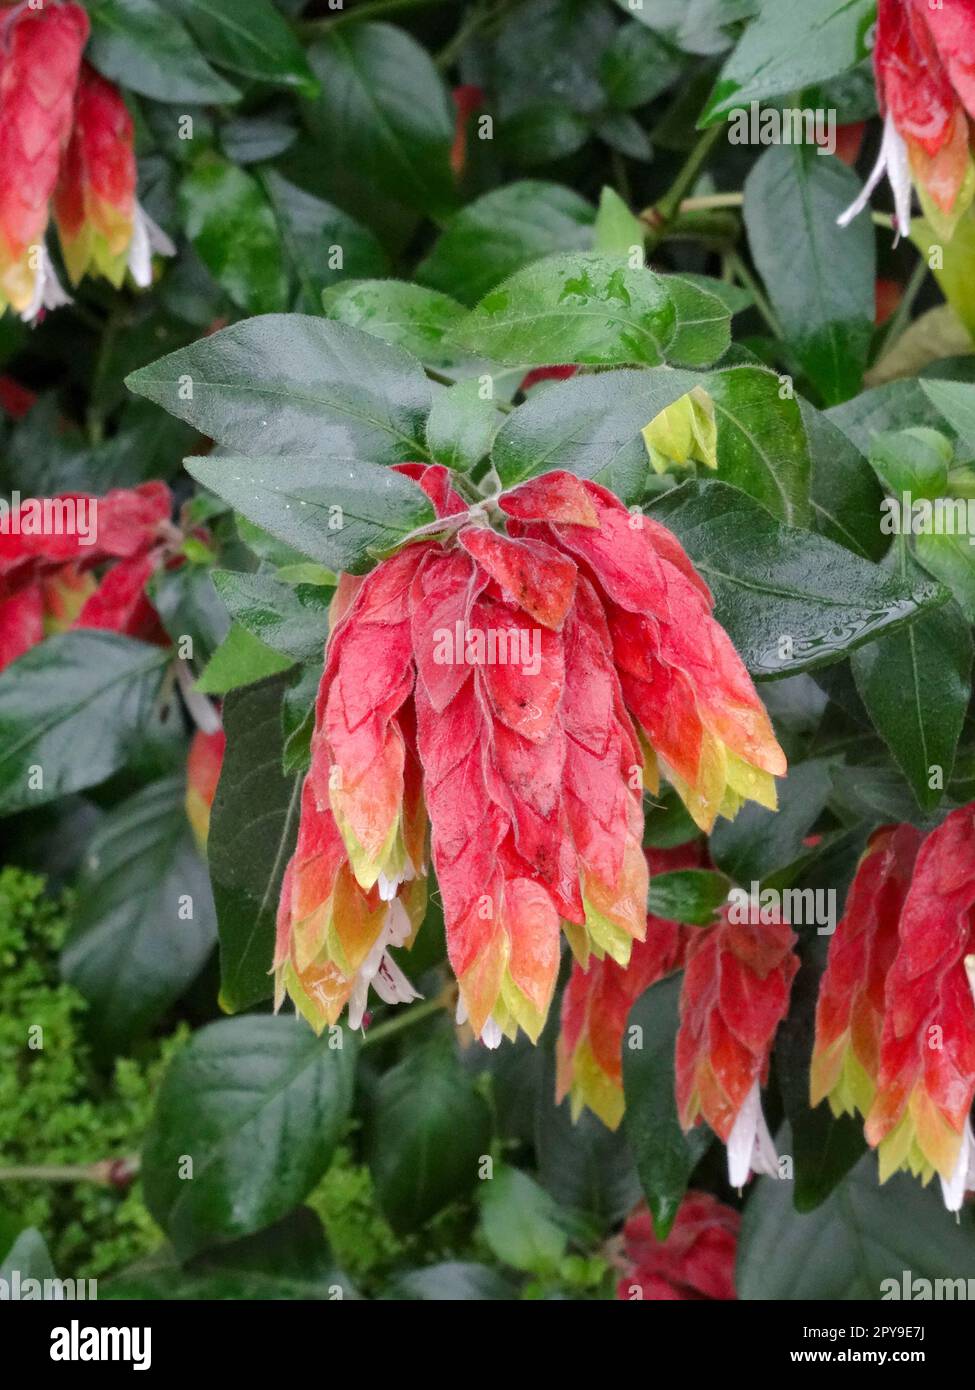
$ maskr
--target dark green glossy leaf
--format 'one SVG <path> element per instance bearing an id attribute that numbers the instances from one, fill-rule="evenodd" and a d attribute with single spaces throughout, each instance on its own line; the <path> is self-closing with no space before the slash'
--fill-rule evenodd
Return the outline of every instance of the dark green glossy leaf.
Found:
<path id="1" fill-rule="evenodd" d="M 208 57 L 215 63 L 249 79 L 287 87 L 313 98 L 318 94 L 318 84 L 311 72 L 301 46 L 283 17 L 269 0 L 162 0 L 167 9 L 184 19 Z"/>
<path id="2" fill-rule="evenodd" d="M 724 355 L 731 343 L 730 312 L 721 299 L 697 282 L 680 276 L 667 276 L 664 282 L 676 310 L 676 326 L 674 336 L 667 350 L 667 360 L 678 366 L 696 368 L 709 366 Z"/>
<path id="3" fill-rule="evenodd" d="M 516 1289 L 491 1266 L 464 1262 L 446 1262 L 407 1272 L 398 1277 L 382 1297 L 408 1301 L 473 1301 L 496 1300 L 512 1301 L 516 1296 Z"/>
<path id="4" fill-rule="evenodd" d="M 681 74 L 683 66 L 679 56 L 665 41 L 634 19 L 620 27 L 602 59 L 600 73 L 603 87 L 611 106 L 626 110 L 647 104 L 673 85 Z"/>
<path id="5" fill-rule="evenodd" d="M 456 198 L 449 156 L 454 134 L 454 109 L 442 78 L 426 50 L 403 30 L 383 23 L 362 23 L 338 28 L 310 49 L 307 56 L 320 85 L 320 95 L 308 111 L 309 123 L 339 181 L 344 173 L 380 184 L 385 195 L 419 211 L 441 216 L 454 209 Z"/>
<path id="6" fill-rule="evenodd" d="M 836 77 L 854 66 L 868 54 L 867 35 L 875 16 L 871 0 L 780 0 L 774 5 L 764 5 L 749 27 L 720 74 L 703 120 L 711 123 L 752 102 L 794 92 L 809 85 Z"/>
<path id="7" fill-rule="evenodd" d="M 0 673 L 0 815 L 28 809 L 69 793 L 94 786 L 125 765 L 139 731 L 146 726 L 170 657 L 165 650 L 121 636 L 95 630 L 80 630 L 52 636 Z"/>
<path id="8" fill-rule="evenodd" d="M 631 1010 L 623 1049 L 623 1082 L 626 1104 L 624 1123 L 658 1239 L 665 1239 L 670 1230 L 696 1164 L 708 1146 L 711 1132 L 699 1125 L 685 1137 L 678 1120 L 674 1088 L 674 1050 L 678 1024 L 678 1005 L 682 976 L 675 975 L 653 986 L 638 999 Z"/>
<path id="9" fill-rule="evenodd" d="M 975 386 L 966 382 L 931 380 L 920 383 L 922 391 L 938 412 L 946 419 L 961 441 L 968 457 L 975 458 Z"/>
<path id="10" fill-rule="evenodd" d="M 731 884 L 724 874 L 698 869 L 691 869 L 658 874 L 651 877 L 648 899 L 648 912 L 653 916 L 694 926 L 708 926 L 714 921 L 718 910 L 726 900 Z"/>
<path id="11" fill-rule="evenodd" d="M 823 1204 L 806 1216 L 795 1214 L 791 1182 L 760 1178 L 747 1204 L 740 1237 L 736 1281 L 740 1300 L 878 1300 L 884 1297 L 905 1297 L 903 1279 L 956 1279 L 975 1278 L 975 1228 L 970 1210 L 957 1218 L 944 1210 L 937 1182 L 924 1188 L 910 1175 L 898 1174 L 882 1187 L 878 1183 L 876 1158 L 869 1153 Z M 785 1134 L 779 1150 L 789 1151 L 789 1137 Z"/>
<path id="12" fill-rule="evenodd" d="M 185 809 L 186 781 L 182 776 L 149 785 L 110 812 L 101 823 L 89 843 L 78 887 L 78 908 L 73 930 L 61 960 L 64 975 L 91 1003 L 87 1026 L 101 1052 L 117 1052 L 145 1032 L 180 995 L 200 971 L 216 941 L 216 922 L 207 869 L 196 847 Z"/>
<path id="13" fill-rule="evenodd" d="M 676 323 L 675 309 L 663 281 L 648 269 L 631 270 L 612 257 L 564 254 L 545 259 L 515 273 L 485 296 L 454 332 L 451 340 L 467 350 L 509 365 L 544 366 L 555 362 L 595 365 L 660 364 L 673 337 Z"/>
<path id="14" fill-rule="evenodd" d="M 222 712 L 227 741 L 220 778 L 212 809 L 208 853 L 220 937 L 221 979 L 220 1004 L 226 1012 L 238 1012 L 269 997 L 273 991 L 270 970 L 274 950 L 275 922 L 282 877 L 295 843 L 299 814 L 300 778 L 281 776 L 282 743 L 281 704 L 287 681 L 281 676 L 274 676 L 253 687 L 229 693 Z"/>
<path id="15" fill-rule="evenodd" d="M 457 350 L 449 346 L 449 334 L 466 315 L 462 305 L 437 291 L 403 281 L 402 280 L 348 280 L 325 291 L 322 297 L 322 307 L 329 318 L 374 335 L 391 344 L 401 347 L 431 367 L 450 366 L 457 358 Z"/>
<path id="16" fill-rule="evenodd" d="M 474 378 L 460 381 L 436 394 L 426 428 L 427 445 L 435 462 L 463 471 L 469 469 L 489 452 L 496 433 L 504 418 L 499 412 L 493 399 L 483 397 L 481 380 Z"/>
<path id="17" fill-rule="evenodd" d="M 372 232 L 333 204 L 315 196 L 287 180 L 274 169 L 264 169 L 258 174 L 276 216 L 285 260 L 289 264 L 298 288 L 296 308 L 311 315 L 320 312 L 322 290 L 347 276 L 381 276 L 389 271 L 389 262 L 385 252 Z"/>
<path id="18" fill-rule="evenodd" d="M 554 1273 L 567 1247 L 567 1233 L 559 1217 L 561 1211 L 550 1194 L 527 1174 L 513 1167 L 504 1166 L 495 1171 L 490 1179 L 482 1183 L 480 1190 L 481 1233 L 496 1258 L 511 1268 L 542 1277 Z"/>
<path id="19" fill-rule="evenodd" d="M 378 556 L 400 543 L 411 531 L 434 520 L 433 508 L 421 489 L 411 480 L 390 469 L 352 459 L 295 457 L 291 458 L 219 457 L 186 459 L 186 471 L 245 516 L 303 554 L 335 571 L 364 572 Z"/>
<path id="20" fill-rule="evenodd" d="M 958 742 L 971 694 L 973 646 L 969 625 L 953 601 L 922 617 L 903 631 L 867 645 L 853 655 L 852 668 L 858 689 L 873 723 L 889 748 L 894 759 L 910 783 L 921 809 L 932 810 L 942 799 L 953 768 Z M 899 545 L 890 564 L 904 583 L 910 583 L 922 572 Z"/>
<path id="21" fill-rule="evenodd" d="M 744 212 L 752 254 L 790 348 L 828 406 L 847 400 L 860 390 L 874 331 L 876 260 L 874 228 L 867 216 L 842 229 L 836 219 L 856 198 L 861 187 L 859 176 L 836 159 L 825 157 L 814 147 L 793 145 L 770 147 L 755 164 L 746 182 Z"/>
<path id="22" fill-rule="evenodd" d="M 417 271 L 417 279 L 469 305 L 478 302 L 492 287 L 524 266 L 553 253 L 590 247 L 595 209 L 573 190 L 558 184 L 527 180 L 512 183 L 483 195 L 456 214 Z"/>
<path id="23" fill-rule="evenodd" d="M 829 759 L 808 759 L 790 768 L 788 776 L 777 784 L 779 805 L 775 813 L 754 803 L 747 803 L 733 821 L 721 820 L 716 824 L 711 840 L 711 854 L 718 867 L 746 889 L 790 865 L 802 856 L 805 838 L 822 812 L 831 791 L 831 765 Z"/>
<path id="24" fill-rule="evenodd" d="M 577 377 L 554 385 L 525 402 L 505 422 L 496 436 L 492 457 L 502 483 L 509 488 L 525 479 L 552 470 L 563 469 L 602 484 L 630 503 L 641 497 L 649 469 L 646 447 L 640 431 L 658 415 L 702 380 L 691 373 L 662 368 L 649 371 L 621 371 Z"/>
<path id="25" fill-rule="evenodd" d="M 652 507 L 652 515 L 675 531 L 710 586 L 716 601 L 715 616 L 728 632 L 752 675 L 772 679 L 835 662 L 857 647 L 916 618 L 921 611 L 946 601 L 947 591 L 927 580 L 906 583 L 825 538 L 781 523 L 743 493 L 720 482 L 686 483 L 663 497 Z"/>
<path id="26" fill-rule="evenodd" d="M 883 493 L 867 461 L 850 439 L 828 417 L 800 398 L 799 407 L 808 442 L 811 465 L 810 501 L 817 530 L 830 539 L 873 561 L 881 560 L 887 543 L 879 528 Z"/>
<path id="27" fill-rule="evenodd" d="M 213 155 L 206 155 L 183 179 L 180 191 L 184 228 L 201 260 L 237 306 L 250 313 L 270 313 L 287 307 L 287 285 L 276 221 L 258 182 L 247 172 Z"/>
<path id="28" fill-rule="evenodd" d="M 782 521 L 803 525 L 810 519 L 810 466 L 808 442 L 796 400 L 782 396 L 780 381 L 776 374 L 756 366 L 738 366 L 715 372 L 709 378 L 705 386 L 714 404 L 717 429 L 718 477 L 748 493 Z"/>
<path id="29" fill-rule="evenodd" d="M 91 7 L 92 36 L 89 56 L 94 66 L 107 77 L 120 82 L 133 91 L 156 100 L 171 103 L 227 103 L 239 99 L 240 93 L 211 68 L 180 21 L 153 0 L 97 0 Z"/>
<path id="30" fill-rule="evenodd" d="M 300 1019 L 281 1017 L 253 1016 L 217 1022 L 199 1031 L 172 1062 L 162 1084 L 143 1151 L 142 1171 L 146 1204 L 183 1259 L 208 1247 L 250 1234 L 280 1219 L 307 1195 L 328 1166 L 351 1107 L 357 1042 L 351 1033 L 333 1031 L 319 1039 Z"/>
<path id="31" fill-rule="evenodd" d="M 415 1231 L 447 1204 L 471 1193 L 477 1183 L 479 1162 L 490 1152 L 490 1115 L 486 1104 L 459 1063 L 452 1033 L 445 1029 L 414 1049 L 380 1078 L 374 1097 L 366 1150 L 381 1207 L 396 1231 Z"/>
<path id="32" fill-rule="evenodd" d="M 419 364 L 410 356 L 361 331 L 305 315 L 270 314 L 238 323 L 130 374 L 125 384 L 228 448 L 252 454 L 293 453 L 314 454 L 333 453 L 387 464 L 424 458 L 423 426 L 431 404 L 430 388 Z"/>
<path id="33" fill-rule="evenodd" d="M 269 575 L 216 571 L 213 576 L 216 589 L 232 618 L 268 646 L 295 661 L 302 662 L 321 657 L 328 628 L 328 604 L 333 591 L 325 586 L 300 585 L 295 589 Z"/>

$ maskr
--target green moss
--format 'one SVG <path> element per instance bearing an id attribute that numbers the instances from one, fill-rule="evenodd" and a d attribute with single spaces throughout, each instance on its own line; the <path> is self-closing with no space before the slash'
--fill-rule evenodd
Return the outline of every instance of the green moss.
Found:
<path id="1" fill-rule="evenodd" d="M 109 1077 L 97 1073 L 84 1037 L 85 1000 L 58 977 L 58 955 L 70 921 L 70 900 L 55 901 L 45 896 L 43 880 L 16 868 L 0 870 L 0 1168 L 90 1164 L 137 1154 L 149 1116 L 154 1089 L 170 1055 L 184 1041 L 181 1035 L 147 1047 L 139 1059 L 120 1059 Z M 91 1182 L 50 1182 L 17 1179 L 0 1182 L 0 1205 L 20 1226 L 36 1225 L 46 1238 L 57 1270 L 67 1277 L 99 1277 L 158 1246 L 161 1237 L 142 1202 L 138 1181 L 124 1191 Z"/>

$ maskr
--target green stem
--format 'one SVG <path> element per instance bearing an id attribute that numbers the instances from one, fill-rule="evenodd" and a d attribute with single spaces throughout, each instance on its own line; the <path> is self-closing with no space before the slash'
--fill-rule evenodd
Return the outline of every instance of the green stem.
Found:
<path id="1" fill-rule="evenodd" d="M 399 12 L 422 8 L 438 2 L 440 0 L 365 0 L 349 9 L 344 8 L 332 15 L 304 21 L 300 24 L 302 31 L 310 35 L 325 33 L 351 23 L 366 22 Z"/>
<path id="2" fill-rule="evenodd" d="M 678 213 L 682 201 L 697 179 L 714 144 L 724 131 L 724 124 L 718 124 L 703 133 L 691 151 L 667 192 L 656 204 L 643 210 L 638 216 L 649 225 L 648 250 L 654 249 L 662 239 L 668 225 Z"/>
<path id="3" fill-rule="evenodd" d="M 782 329 L 773 310 L 764 293 L 738 253 L 731 249 L 727 254 L 727 263 L 740 283 L 752 295 L 757 309 L 774 335 L 780 340 L 783 336 Z"/>
<path id="4" fill-rule="evenodd" d="M 366 1047 L 386 1040 L 390 1037 L 417 1024 L 433 1014 L 444 1009 L 445 1005 L 442 997 L 438 997 L 399 1011 L 396 1015 L 369 1029 L 361 1046 Z"/>
<path id="5" fill-rule="evenodd" d="M 909 280 L 900 303 L 885 328 L 876 353 L 875 360 L 879 360 L 888 353 L 909 325 L 915 302 L 927 278 L 929 268 L 923 257 L 915 267 Z"/>
<path id="6" fill-rule="evenodd" d="M 138 1156 L 131 1156 L 123 1160 L 102 1160 L 88 1165 L 28 1165 L 0 1168 L 0 1181 L 38 1181 L 60 1183 L 92 1182 L 102 1185 L 114 1185 L 118 1180 L 118 1176 L 123 1173 L 128 1180 L 138 1172 L 140 1164 Z"/>

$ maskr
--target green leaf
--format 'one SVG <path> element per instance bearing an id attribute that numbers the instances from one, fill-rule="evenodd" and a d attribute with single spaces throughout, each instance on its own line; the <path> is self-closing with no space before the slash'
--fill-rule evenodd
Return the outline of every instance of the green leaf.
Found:
<path id="1" fill-rule="evenodd" d="M 213 654 L 195 685 L 200 693 L 215 696 L 223 696 L 233 690 L 255 683 L 275 674 L 288 670 L 294 664 L 292 659 L 271 648 L 240 624 L 233 623 L 225 639 Z"/>
<path id="2" fill-rule="evenodd" d="M 706 388 L 714 404 L 717 429 L 718 477 L 752 496 L 783 521 L 803 525 L 810 519 L 810 465 L 808 443 L 797 401 L 781 397 L 778 375 L 761 367 L 741 366 L 715 372 L 707 379 Z"/>
<path id="3" fill-rule="evenodd" d="M 651 516 L 673 529 L 710 587 L 716 600 L 715 617 L 727 631 L 753 677 L 776 678 L 836 662 L 855 648 L 914 619 L 923 610 L 946 601 L 946 591 L 928 581 L 902 581 L 825 538 L 781 523 L 741 491 L 719 482 L 687 482 L 664 496 L 651 508 Z"/>
<path id="4" fill-rule="evenodd" d="M 131 374 L 125 381 L 131 390 L 150 399 L 225 447 L 252 454 L 333 452 L 382 464 L 424 459 L 423 428 L 431 403 L 431 390 L 419 364 L 408 355 L 359 330 L 308 316 L 271 314 L 243 321 L 175 352 Z"/>
<path id="5" fill-rule="evenodd" d="M 950 589 L 956 602 L 969 623 L 975 624 L 975 549 L 972 545 L 970 536 L 966 534 L 952 535 L 921 535 L 915 536 L 915 557 L 927 572 Z"/>
<path id="6" fill-rule="evenodd" d="M 968 383 L 936 380 L 918 382 L 927 399 L 945 419 L 958 436 L 968 456 L 975 459 L 975 386 Z"/>
<path id="7" fill-rule="evenodd" d="M 731 884 L 728 878 L 723 874 L 700 869 L 692 869 L 655 874 L 651 879 L 648 900 L 648 913 L 659 918 L 695 926 L 707 926 L 713 923 L 719 909 L 726 901 Z"/>
<path id="8" fill-rule="evenodd" d="M 680 276 L 667 276 L 664 282 L 676 311 L 676 330 L 667 351 L 668 360 L 678 366 L 696 368 L 709 366 L 725 354 L 731 342 L 730 312 L 721 298 L 694 280 Z"/>
<path id="9" fill-rule="evenodd" d="M 806 759 L 790 768 L 788 776 L 778 783 L 779 810 L 773 812 L 750 801 L 733 821 L 721 820 L 716 824 L 711 840 L 711 853 L 716 866 L 750 892 L 753 882 L 761 883 L 777 871 L 785 869 L 801 857 L 804 851 L 804 840 L 822 813 L 832 789 L 830 759 Z"/>
<path id="10" fill-rule="evenodd" d="M 207 849 L 220 937 L 221 978 L 220 1003 L 226 1012 L 238 1012 L 269 997 L 272 993 L 271 966 L 274 950 L 275 922 L 282 878 L 296 839 L 299 814 L 300 778 L 281 776 L 282 741 L 281 704 L 287 681 L 278 675 L 243 690 L 229 694 L 223 708 L 223 723 L 227 738 L 220 779 L 212 809 Z"/>
<path id="11" fill-rule="evenodd" d="M 328 629 L 328 605 L 333 591 L 327 587 L 302 584 L 293 588 L 268 574 L 252 574 L 218 570 L 213 573 L 214 585 L 232 618 L 270 648 L 299 663 L 321 657 Z"/>
<path id="12" fill-rule="evenodd" d="M 592 243 L 593 206 L 572 190 L 559 184 L 525 180 L 496 189 L 473 201 L 452 218 L 428 257 L 417 267 L 417 279 L 469 305 L 477 303 L 492 287 L 524 266 L 556 252 L 588 248 Z"/>
<path id="13" fill-rule="evenodd" d="M 428 1266 L 399 1275 L 382 1297 L 404 1301 L 474 1301 L 497 1300 L 511 1301 L 517 1297 L 517 1290 L 491 1266 L 472 1263 L 452 1261 Z"/>
<path id="14" fill-rule="evenodd" d="M 348 280 L 323 292 L 322 306 L 327 317 L 374 335 L 395 346 L 403 348 L 429 366 L 438 367 L 451 366 L 459 355 L 449 344 L 449 334 L 466 315 L 463 306 L 437 291 L 403 281 L 374 279 L 370 280 Z"/>
<path id="15" fill-rule="evenodd" d="M 470 469 L 490 451 L 496 433 L 503 419 L 493 399 L 482 397 L 480 379 L 473 378 L 460 381 L 436 394 L 426 428 L 427 445 L 434 460 L 448 467 L 462 471 Z"/>
<path id="16" fill-rule="evenodd" d="M 745 184 L 744 215 L 752 254 L 785 337 L 800 364 L 829 406 L 847 400 L 860 390 L 874 332 L 876 263 L 875 232 L 868 216 L 842 229 L 836 218 L 857 198 L 861 185 L 859 176 L 836 159 L 826 157 L 810 146 L 782 146 L 770 147 L 755 164 Z"/>
<path id="17" fill-rule="evenodd" d="M 163 1081 L 143 1150 L 142 1174 L 146 1204 L 184 1260 L 209 1246 L 250 1234 L 280 1219 L 305 1197 L 327 1168 L 351 1108 L 356 1054 L 355 1036 L 336 1030 L 319 1039 L 300 1019 L 281 1017 L 253 1016 L 216 1022 L 197 1032 L 187 1047 L 176 1055 Z"/>
<path id="18" fill-rule="evenodd" d="M 553 363 L 577 363 L 590 365 L 661 364 L 675 331 L 675 310 L 663 281 L 650 270 L 624 268 L 616 258 L 574 254 L 556 255 L 517 272 L 485 296 L 454 333 L 451 340 L 468 350 L 509 365 L 544 366 Z"/>
<path id="19" fill-rule="evenodd" d="M 930 810 L 939 805 L 950 777 L 970 696 L 973 647 L 970 628 L 956 604 L 948 603 L 901 632 L 865 646 L 853 656 L 852 669 L 858 690 L 873 723 L 911 786 L 921 809 Z M 903 583 L 912 581 L 922 572 L 899 544 L 891 566 Z"/>
<path id="20" fill-rule="evenodd" d="M 147 723 L 170 656 L 165 650 L 122 636 L 94 630 L 78 630 L 50 637 L 0 673 L 0 816 L 31 808 L 101 782 L 125 764 L 137 734 Z"/>
<path id="21" fill-rule="evenodd" d="M 497 133 L 497 140 L 504 158 L 521 167 L 526 168 L 568 158 L 582 148 L 589 136 L 589 125 L 586 119 L 559 102 L 551 101 L 524 107 L 500 122 Z"/>
<path id="22" fill-rule="evenodd" d="M 389 262 L 385 252 L 372 232 L 337 207 L 288 181 L 274 169 L 265 168 L 258 175 L 276 216 L 284 254 L 299 288 L 295 307 L 304 313 L 317 314 L 321 306 L 321 294 L 324 289 L 347 276 L 381 276 L 389 272 Z"/>
<path id="23" fill-rule="evenodd" d="M 367 1136 L 366 1152 L 381 1207 L 396 1232 L 413 1232 L 450 1203 L 469 1194 L 477 1182 L 479 1161 L 490 1152 L 490 1115 L 486 1104 L 459 1063 L 451 1030 L 442 1030 L 411 1052 L 378 1079 Z"/>
<path id="24" fill-rule="evenodd" d="M 623 1052 L 623 1085 L 626 1102 L 624 1123 L 658 1239 L 663 1241 L 669 1233 L 695 1166 L 710 1143 L 710 1131 L 700 1125 L 685 1136 L 679 1124 L 674 1088 L 674 1052 L 678 1023 L 678 1003 L 683 975 L 674 975 L 656 984 L 639 997 L 630 1012 Z"/>
<path id="25" fill-rule="evenodd" d="M 147 786 L 113 810 L 100 823 L 87 849 L 78 887 L 78 906 L 73 929 L 62 956 L 63 975 L 89 1002 L 88 1028 L 100 1052 L 115 1053 L 146 1032 L 197 976 L 216 941 L 216 921 L 207 870 L 197 850 L 185 810 L 186 781 L 182 775 Z"/>
<path id="26" fill-rule="evenodd" d="M 378 556 L 399 544 L 413 530 L 434 520 L 433 508 L 423 491 L 410 479 L 390 469 L 352 459 L 295 457 L 260 458 L 219 456 L 187 459 L 184 464 L 192 477 L 217 494 L 245 516 L 303 554 L 335 571 L 364 573 Z"/>
<path id="27" fill-rule="evenodd" d="M 162 0 L 167 9 L 184 19 L 204 50 L 213 62 L 249 79 L 290 88 L 311 99 L 318 95 L 319 86 L 309 67 L 302 48 L 286 21 L 269 0 Z"/>
<path id="28" fill-rule="evenodd" d="M 928 397 L 921 381 L 910 379 L 895 381 L 866 391 L 828 412 L 828 418 L 843 431 L 864 456 L 869 455 L 872 439 L 878 433 L 922 426 L 944 429 L 944 419 Z"/>
<path id="29" fill-rule="evenodd" d="M 710 124 L 724 118 L 735 109 L 839 76 L 868 56 L 867 35 L 875 16 L 872 0 L 779 0 L 773 4 L 764 4 L 722 70 L 701 122 Z"/>
<path id="30" fill-rule="evenodd" d="M 792 987 L 788 1016 L 782 1021 L 775 1039 L 775 1075 L 791 1130 L 794 1165 L 794 1205 L 798 1212 L 811 1212 L 825 1200 L 866 1151 L 862 1120 L 846 1115 L 835 1117 L 826 1103 L 810 1108 L 810 1068 L 815 1032 L 815 1018 L 821 975 L 826 956 L 826 937 L 808 936 L 804 931 L 800 947 L 802 963 Z"/>
<path id="31" fill-rule="evenodd" d="M 282 259 L 280 240 L 274 215 L 255 177 L 212 154 L 207 154 L 186 174 L 179 189 L 184 228 L 201 260 L 237 306 L 250 313 L 269 313 L 286 307 L 288 288 Z"/>
<path id="32" fill-rule="evenodd" d="M 15 1273 L 19 1276 L 21 1287 L 21 1298 L 31 1298 L 31 1293 L 25 1285 L 27 1280 L 36 1280 L 42 1283 L 37 1295 L 49 1296 L 43 1289 L 44 1281 L 57 1279 L 56 1271 L 45 1241 L 40 1232 L 31 1226 L 20 1232 L 0 1264 L 0 1280 L 4 1281 L 4 1287 L 8 1290 Z M 60 1294 L 50 1293 L 50 1299 L 66 1297 L 63 1290 Z"/>
<path id="33" fill-rule="evenodd" d="M 105 76 L 144 96 L 167 103 L 226 103 L 238 100 L 241 94 L 210 67 L 179 20 L 164 11 L 155 0 L 96 0 L 90 8 L 91 42 L 88 56 L 96 68 Z"/>
<path id="34" fill-rule="evenodd" d="M 657 415 L 700 383 L 700 378 L 691 373 L 662 368 L 649 371 L 627 370 L 580 376 L 555 384 L 527 400 L 510 415 L 496 435 L 492 458 L 502 484 L 508 487 L 545 472 L 562 469 L 604 485 L 629 503 L 642 497 L 648 472 L 647 454 L 641 432 Z"/>
<path id="35" fill-rule="evenodd" d="M 609 103 L 618 109 L 627 110 L 645 105 L 675 84 L 683 69 L 683 64 L 678 54 L 656 34 L 634 19 L 622 25 L 603 56 L 600 71 L 601 81 Z"/>
<path id="36" fill-rule="evenodd" d="M 601 255 L 618 255 L 626 260 L 637 250 L 642 263 L 646 228 L 614 190 L 605 185 L 601 191 L 599 207 L 594 227 L 594 250 Z"/>
<path id="37" fill-rule="evenodd" d="M 798 1216 L 792 1206 L 792 1183 L 760 1178 L 747 1204 L 739 1242 L 736 1284 L 740 1300 L 878 1300 L 885 1296 L 903 1297 L 904 1272 L 916 1279 L 975 1278 L 975 1228 L 970 1210 L 965 1210 L 957 1218 L 944 1211 L 937 1182 L 925 1188 L 908 1174 L 898 1174 L 881 1188 L 874 1155 L 867 1155 L 822 1205 L 809 1215 Z M 789 1152 L 788 1135 L 779 1149 Z M 884 1280 L 894 1281 L 885 1290 Z"/>
<path id="38" fill-rule="evenodd" d="M 482 1236 L 497 1259 L 509 1267 L 541 1277 L 552 1276 L 567 1249 L 567 1233 L 560 1217 L 560 1209 L 550 1195 L 529 1175 L 513 1167 L 503 1166 L 480 1189 L 480 1227 Z"/>
<path id="39" fill-rule="evenodd" d="M 410 208 L 439 217 L 451 211 L 457 201 L 449 157 L 454 135 L 454 109 L 441 75 L 426 50 L 404 31 L 383 23 L 361 23 L 334 30 L 308 50 L 308 59 L 320 85 L 320 96 L 308 110 L 308 119 L 319 146 L 328 152 L 329 165 L 382 187 L 384 194 Z"/>
<path id="40" fill-rule="evenodd" d="M 334 1301 L 358 1296 L 347 1277 L 338 1270 L 318 1216 L 307 1207 L 299 1207 L 274 1225 L 221 1248 L 203 1253 L 185 1268 L 166 1250 L 153 1254 L 99 1286 L 99 1297 L 109 1299 L 172 1300 L 283 1300 Z"/>
<path id="41" fill-rule="evenodd" d="M 869 560 L 878 561 L 884 554 L 886 542 L 879 529 L 883 493 L 867 461 L 850 439 L 828 417 L 799 397 L 799 408 L 807 438 L 812 471 L 810 497 L 814 521 L 818 532 Z"/>

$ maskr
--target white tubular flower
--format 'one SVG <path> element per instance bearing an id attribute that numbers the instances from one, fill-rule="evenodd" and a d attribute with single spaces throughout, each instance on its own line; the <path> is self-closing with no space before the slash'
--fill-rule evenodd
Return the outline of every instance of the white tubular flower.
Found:
<path id="1" fill-rule="evenodd" d="M 136 201 L 134 212 L 132 236 L 128 252 L 128 268 L 136 285 L 141 288 L 146 288 L 152 284 L 152 255 L 156 253 L 172 257 L 176 251 L 174 243 Z"/>
<path id="2" fill-rule="evenodd" d="M 837 218 L 838 225 L 845 227 L 868 206 L 871 195 L 886 172 L 894 194 L 898 238 L 910 236 L 911 219 L 912 179 L 907 145 L 894 124 L 892 117 L 888 115 L 885 121 L 884 132 L 879 156 L 860 194 L 853 204 Z"/>

